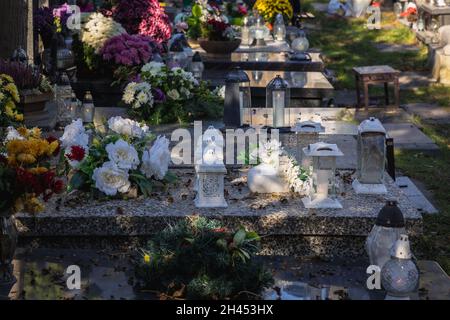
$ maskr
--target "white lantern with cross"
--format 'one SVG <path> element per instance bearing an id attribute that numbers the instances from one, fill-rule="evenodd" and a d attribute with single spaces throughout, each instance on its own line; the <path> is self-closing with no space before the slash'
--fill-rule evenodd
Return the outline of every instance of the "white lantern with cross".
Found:
<path id="1" fill-rule="evenodd" d="M 195 203 L 196 207 L 203 208 L 226 207 L 228 206 L 224 197 L 224 177 L 227 171 L 223 161 L 223 138 L 219 131 L 211 127 L 209 127 L 199 141 L 202 147 L 202 154 L 201 158 L 197 160 L 195 167 L 196 173 L 196 179 L 195 188 L 197 192 Z M 198 152 L 198 144 L 197 148 L 196 152 Z"/>
<path id="2" fill-rule="evenodd" d="M 312 159 L 312 164 L 310 182 L 310 195 L 302 199 L 302 201 L 306 208 L 333 208 L 340 209 L 343 207 L 337 199 L 336 164 L 336 158 L 344 155 L 339 149 L 336 144 L 331 144 L 320 142 L 318 142 L 303 149 L 304 155 Z"/>
<path id="3" fill-rule="evenodd" d="M 295 124 L 291 129 L 291 132 L 294 132 L 296 134 L 297 154 L 297 162 L 304 167 L 310 165 L 306 162 L 303 162 L 304 157 L 302 157 L 302 141 L 310 141 L 313 143 L 319 142 L 319 133 L 324 132 L 325 128 L 322 126 L 321 122 L 317 122 L 312 119 L 304 121 L 302 121 L 300 116 Z"/>
<path id="4" fill-rule="evenodd" d="M 353 182 L 353 187 L 356 193 L 361 194 L 387 194 L 387 189 L 383 183 L 385 170 L 386 148 L 386 130 L 378 119 L 371 117 L 360 124 L 358 128 L 357 158 L 358 162 L 357 178 Z"/>
<path id="5" fill-rule="evenodd" d="M 288 118 L 290 121 L 290 89 L 289 85 L 280 75 L 276 75 L 276 77 L 269 82 L 266 88 L 266 108 L 272 109 L 273 113 L 273 122 L 272 126 L 275 128 L 284 128 L 287 126 L 285 122 L 285 110 L 287 109 L 289 113 Z"/>

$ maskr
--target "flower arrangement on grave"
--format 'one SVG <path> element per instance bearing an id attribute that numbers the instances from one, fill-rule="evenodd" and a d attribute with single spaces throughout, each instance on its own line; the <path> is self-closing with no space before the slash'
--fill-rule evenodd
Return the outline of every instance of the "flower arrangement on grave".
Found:
<path id="1" fill-rule="evenodd" d="M 17 88 L 12 77 L 8 75 L 4 74 L 0 74 L 0 127 L 4 128 L 18 123 L 23 121 L 23 114 L 18 111 L 16 105 L 20 100 L 19 93 Z"/>
<path id="2" fill-rule="evenodd" d="M 6 137 L 1 148 L 5 151 L 0 157 L 0 173 L 1 177 L 0 190 L 1 197 L 0 206 L 0 212 L 11 207 L 15 212 L 22 211 L 33 213 L 41 212 L 45 208 L 44 203 L 48 201 L 53 195 L 63 192 L 64 184 L 62 180 L 57 177 L 55 169 L 50 166 L 51 160 L 56 158 L 59 152 L 60 145 L 57 139 L 52 137 L 47 138 L 43 138 L 39 128 L 28 129 L 20 126 L 17 130 L 12 127 L 8 127 Z"/>
<path id="3" fill-rule="evenodd" d="M 280 13 L 283 15 L 284 21 L 289 21 L 293 16 L 293 9 L 291 4 L 289 0 L 257 0 L 255 3 L 253 8 L 256 9 L 266 22 L 273 24 L 278 13 Z"/>
<path id="4" fill-rule="evenodd" d="M 219 97 L 210 91 L 206 82 L 196 80 L 192 74 L 178 67 L 173 68 L 169 68 L 163 63 L 152 61 L 142 67 L 140 74 L 138 75 L 139 81 L 129 83 L 125 88 L 122 100 L 130 107 L 130 114 L 133 118 L 146 121 L 154 124 L 169 123 L 177 122 L 182 123 L 193 119 L 210 118 L 216 118 L 220 116 L 222 108 L 223 100 Z"/>
<path id="5" fill-rule="evenodd" d="M 141 287 L 152 289 L 160 292 L 160 298 L 215 299 L 260 299 L 262 291 L 273 283 L 272 275 L 261 263 L 255 260 L 255 256 L 259 248 L 260 237 L 254 232 L 241 228 L 234 230 L 226 228 L 221 222 L 198 216 L 194 216 L 168 227 L 161 232 L 141 250 L 136 265 L 136 273 Z"/>
<path id="6" fill-rule="evenodd" d="M 307 194 L 310 187 L 309 170 L 300 166 L 297 162 L 296 159 L 283 149 L 280 142 L 274 139 L 267 141 L 259 146 L 250 146 L 251 150 L 240 154 L 239 159 L 245 163 L 243 164 L 254 166 L 254 168 L 261 167 L 270 167 L 269 171 L 282 179 L 290 191 L 300 195 L 304 195 Z"/>
<path id="7" fill-rule="evenodd" d="M 243 23 L 243 19 L 248 13 L 248 8 L 245 2 L 241 0 L 236 0 L 238 1 L 224 1 L 223 5 L 226 13 L 229 18 L 232 25 L 236 25 L 241 26 Z"/>
<path id="8" fill-rule="evenodd" d="M 118 116 L 110 118 L 103 128 L 91 127 L 87 130 L 80 119 L 74 121 L 65 127 L 64 134 L 60 139 L 66 166 L 65 171 L 70 177 L 68 191 L 75 190 L 89 191 L 98 197 L 134 197 L 139 193 L 145 196 L 149 196 L 154 186 L 161 186 L 172 181 L 173 177 L 168 170 L 170 159 L 169 140 L 163 136 L 156 137 L 150 133 L 147 126 L 138 122 Z"/>
<path id="9" fill-rule="evenodd" d="M 122 24 L 129 34 L 139 34 L 149 36 L 159 43 L 165 42 L 169 40 L 172 32 L 169 19 L 157 0 L 119 0 L 117 5 L 111 9 L 113 19 Z"/>

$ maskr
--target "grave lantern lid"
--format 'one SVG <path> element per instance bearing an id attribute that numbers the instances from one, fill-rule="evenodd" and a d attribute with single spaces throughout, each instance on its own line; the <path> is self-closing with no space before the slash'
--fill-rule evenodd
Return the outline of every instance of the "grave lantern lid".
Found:
<path id="1" fill-rule="evenodd" d="M 316 142 L 318 143 L 311 144 L 306 148 L 304 148 L 304 152 L 306 156 L 315 157 L 336 157 L 345 155 L 340 151 L 340 150 L 336 144 L 330 144 L 322 142 Z"/>
<path id="2" fill-rule="evenodd" d="M 324 132 L 325 130 L 326 129 L 322 126 L 320 122 L 316 122 L 309 120 L 305 121 L 300 121 L 295 124 L 291 129 L 292 132 L 299 133 L 317 133 Z"/>
<path id="3" fill-rule="evenodd" d="M 383 126 L 379 120 L 373 117 L 368 118 L 370 119 L 365 120 L 358 126 L 358 130 L 359 134 L 368 133 L 380 133 L 385 135 L 386 134 L 386 130 Z"/>
<path id="4" fill-rule="evenodd" d="M 239 67 L 234 67 L 226 76 L 225 81 L 229 83 L 239 83 L 250 82 L 250 80 L 246 72 Z"/>
<path id="5" fill-rule="evenodd" d="M 397 200 L 389 199 L 386 204 L 380 211 L 377 217 L 376 221 L 376 225 L 385 227 L 394 228 L 401 228 L 405 227 L 404 217 L 402 211 L 397 207 Z"/>

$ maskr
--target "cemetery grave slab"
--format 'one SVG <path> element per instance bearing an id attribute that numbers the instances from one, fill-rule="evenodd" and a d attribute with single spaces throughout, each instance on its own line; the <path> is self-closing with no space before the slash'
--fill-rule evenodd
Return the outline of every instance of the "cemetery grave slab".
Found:
<path id="1" fill-rule="evenodd" d="M 165 191 L 155 191 L 151 198 L 143 199 L 97 201 L 90 199 L 87 194 L 74 193 L 61 200 L 56 199 L 48 203 L 46 211 L 33 216 L 22 212 L 16 216 L 21 237 L 25 239 L 41 239 L 53 241 L 57 246 L 63 246 L 68 243 L 82 245 L 84 236 L 92 246 L 95 238 L 102 238 L 110 245 L 119 238 L 137 237 L 143 239 L 161 231 L 167 225 L 194 215 L 200 215 L 221 220 L 230 228 L 244 226 L 257 232 L 262 236 L 262 255 L 273 255 L 355 256 L 363 253 L 365 238 L 371 229 L 379 211 L 384 205 L 388 197 L 395 197 L 405 217 L 408 233 L 413 238 L 422 233 L 422 217 L 405 195 L 390 178 L 386 176 L 387 195 L 372 196 L 356 195 L 351 188 L 352 171 L 339 171 L 341 189 L 339 197 L 344 209 L 305 209 L 299 196 L 294 194 L 255 195 L 250 193 L 247 187 L 245 170 L 229 169 L 225 181 L 225 197 L 228 203 L 228 208 L 200 209 L 194 206 L 194 193 L 193 189 L 195 177 L 193 169 L 173 169 L 179 180 Z M 75 237 L 81 241 L 73 241 Z"/>

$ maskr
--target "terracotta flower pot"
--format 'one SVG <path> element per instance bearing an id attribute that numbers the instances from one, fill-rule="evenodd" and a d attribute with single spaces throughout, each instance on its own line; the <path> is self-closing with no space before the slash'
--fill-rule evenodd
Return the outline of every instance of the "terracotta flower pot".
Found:
<path id="1" fill-rule="evenodd" d="M 199 38 L 198 41 L 201 48 L 206 51 L 208 55 L 215 56 L 223 57 L 226 56 L 231 56 L 231 53 L 235 51 L 239 46 L 242 40 L 238 39 L 229 41 L 213 41 L 201 38 Z"/>

